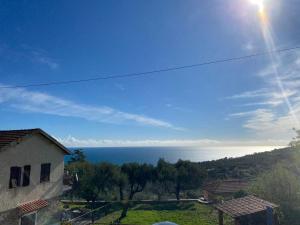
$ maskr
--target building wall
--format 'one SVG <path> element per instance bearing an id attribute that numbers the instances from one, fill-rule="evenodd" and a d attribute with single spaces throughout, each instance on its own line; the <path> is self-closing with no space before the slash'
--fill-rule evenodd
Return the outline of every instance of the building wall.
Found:
<path id="1" fill-rule="evenodd" d="M 12 209 L 5 212 L 1 212 L 0 215 L 0 224 L 7 225 L 18 225 L 19 223 L 19 219 L 18 210 L 15 208 L 16 209 Z"/>
<path id="2" fill-rule="evenodd" d="M 10 147 L 10 148 L 0 152 L 0 212 L 8 211 L 23 203 L 39 199 L 49 199 L 54 198 L 62 194 L 63 186 L 64 156 L 64 152 L 50 141 L 40 134 L 36 134 L 15 145 Z M 26 165 L 31 165 L 30 185 L 26 187 L 21 186 L 9 190 L 10 167 L 15 166 L 22 167 Z M 51 163 L 50 182 L 40 183 L 40 172 L 42 163 Z"/>

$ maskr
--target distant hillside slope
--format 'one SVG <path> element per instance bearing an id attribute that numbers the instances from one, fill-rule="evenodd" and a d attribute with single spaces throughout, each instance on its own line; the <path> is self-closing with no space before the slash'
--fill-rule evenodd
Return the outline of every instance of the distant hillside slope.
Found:
<path id="1" fill-rule="evenodd" d="M 300 158 L 300 148 L 296 148 L 286 147 L 288 148 L 276 149 L 272 151 L 252 154 L 237 158 L 225 158 L 217 160 L 203 162 L 198 163 L 208 171 L 208 177 L 211 179 L 237 178 L 252 179 L 260 173 L 271 169 L 275 165 L 279 163 L 290 164 L 288 163 L 293 162 L 298 158 Z"/>

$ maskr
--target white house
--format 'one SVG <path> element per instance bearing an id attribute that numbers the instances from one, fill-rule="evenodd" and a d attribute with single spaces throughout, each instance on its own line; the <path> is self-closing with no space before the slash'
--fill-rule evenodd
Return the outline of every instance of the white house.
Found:
<path id="1" fill-rule="evenodd" d="M 29 225 L 44 224 L 49 217 L 51 213 L 55 213 L 57 208 L 58 198 L 62 193 L 63 189 L 64 157 L 66 154 L 70 154 L 69 150 L 41 129 L 31 129 L 27 130 L 20 130 L 0 131 L 0 225 Z"/>

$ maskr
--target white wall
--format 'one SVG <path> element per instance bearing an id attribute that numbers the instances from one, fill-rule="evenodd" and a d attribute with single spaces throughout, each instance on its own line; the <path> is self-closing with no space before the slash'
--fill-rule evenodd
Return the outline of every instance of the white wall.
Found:
<path id="1" fill-rule="evenodd" d="M 0 212 L 15 208 L 20 204 L 39 199 L 48 199 L 59 196 L 62 192 L 63 185 L 64 155 L 63 151 L 43 136 L 39 134 L 36 134 L 31 137 L 23 141 L 19 144 L 0 152 Z M 9 190 L 10 167 L 15 166 L 22 167 L 26 165 L 31 165 L 30 185 L 26 187 L 21 186 Z M 40 172 L 42 163 L 51 163 L 50 182 L 40 183 Z"/>

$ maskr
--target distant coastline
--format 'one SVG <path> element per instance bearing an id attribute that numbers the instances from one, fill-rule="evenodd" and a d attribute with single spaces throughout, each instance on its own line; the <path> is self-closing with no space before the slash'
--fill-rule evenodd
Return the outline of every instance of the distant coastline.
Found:
<path id="1" fill-rule="evenodd" d="M 68 148 L 72 150 L 77 149 L 82 149 L 86 155 L 88 161 L 95 162 L 104 162 L 102 161 L 110 162 L 116 164 L 120 164 L 130 162 L 134 162 L 156 164 L 159 158 L 163 158 L 167 161 L 174 163 L 179 159 L 188 160 L 195 162 L 200 162 L 220 159 L 226 157 L 230 158 L 239 157 L 255 153 L 270 151 L 281 147 L 275 146 L 235 146 L 231 147 L 95 147 L 91 148 L 85 147 L 76 147 Z M 66 162 L 70 159 L 66 156 L 65 160 Z"/>

